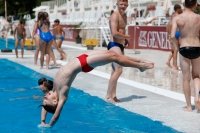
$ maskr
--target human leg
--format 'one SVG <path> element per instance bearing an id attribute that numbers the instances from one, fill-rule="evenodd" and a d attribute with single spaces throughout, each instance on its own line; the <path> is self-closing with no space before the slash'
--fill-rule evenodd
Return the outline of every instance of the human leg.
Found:
<path id="1" fill-rule="evenodd" d="M 171 66 L 170 62 L 173 56 L 173 52 L 170 52 L 168 59 L 166 63 L 167 66 L 170 67 L 171 67 Z"/>
<path id="2" fill-rule="evenodd" d="M 36 47 L 36 48 L 34 56 L 34 64 L 36 67 L 37 64 L 38 56 L 40 48 L 39 44 L 40 40 L 40 38 L 38 34 L 35 34 L 35 41 L 36 45 L 35 43 Z"/>
<path id="3" fill-rule="evenodd" d="M 56 61 L 54 53 L 52 49 L 53 40 L 52 40 L 47 44 L 46 53 L 47 54 L 51 57 L 53 61 L 55 66 L 58 66 L 59 65 Z M 50 60 L 49 59 L 49 61 L 50 61 Z"/>
<path id="4" fill-rule="evenodd" d="M 60 58 L 62 61 L 65 57 L 66 59 L 66 53 L 62 50 L 61 46 L 63 41 L 60 39 L 58 39 L 57 44 L 58 47 L 61 52 L 60 54 Z"/>
<path id="5" fill-rule="evenodd" d="M 63 55 L 62 56 L 65 60 L 67 55 L 61 48 L 59 48 L 55 40 L 53 40 L 53 45 L 55 49 L 56 47 L 56 50 L 61 54 L 59 55 Z"/>
<path id="6" fill-rule="evenodd" d="M 190 82 L 191 78 L 190 73 L 190 59 L 184 58 L 181 54 L 180 56 L 180 64 L 183 76 L 183 89 L 186 101 L 187 106 L 188 107 L 184 110 L 190 112 L 192 111 L 191 98 L 191 93 Z"/>
<path id="7" fill-rule="evenodd" d="M 15 40 L 15 50 L 16 58 L 18 58 L 18 45 L 19 41 L 17 37 Z"/>
<path id="8" fill-rule="evenodd" d="M 174 49 L 173 58 L 173 63 L 172 68 L 175 70 L 179 70 L 177 63 L 177 59 L 178 51 L 177 49 Z"/>
<path id="9" fill-rule="evenodd" d="M 103 65 L 114 62 L 120 66 L 129 67 L 135 67 L 141 70 L 141 71 L 145 71 L 147 69 L 153 68 L 154 64 L 152 62 L 142 59 L 140 59 L 130 57 L 122 55 L 120 55 L 113 51 L 93 51 L 95 52 L 88 53 L 88 56 L 87 61 L 89 65 L 90 66 L 94 68 L 95 67 Z M 111 82 L 107 92 L 106 99 L 106 101 L 109 100 L 114 103 L 117 102 L 112 98 L 114 98 L 117 96 L 113 94 L 117 92 L 112 90 L 117 86 L 115 86 L 119 75 L 116 74 L 116 75 L 112 74 L 115 72 L 113 71 L 111 75 L 115 75 L 112 77 L 109 82 Z M 141 62 L 140 60 L 141 60 L 143 61 Z"/>
<path id="10" fill-rule="evenodd" d="M 118 78 L 119 78 L 122 72 L 122 66 L 121 66 L 118 64 L 113 62 L 112 65 L 113 70 L 112 71 L 109 82 L 108 86 L 107 93 L 105 100 L 107 101 L 108 100 L 112 100 L 110 101 L 114 103 L 116 102 L 114 98 L 116 97 L 116 91 Z"/>
<path id="11" fill-rule="evenodd" d="M 116 101 L 115 102 L 114 97 L 116 97 L 116 90 L 118 78 L 119 78 L 122 72 L 122 68 L 119 64 L 115 63 L 112 63 L 112 71 L 108 85 L 108 87 L 106 96 L 105 100 L 108 101 L 106 100 L 111 100 L 111 102 L 115 103 Z M 112 51 L 113 51 L 120 55 L 122 55 L 123 54 L 120 48 L 118 47 L 113 47 L 109 50 Z"/>
<path id="12" fill-rule="evenodd" d="M 140 72 L 142 72 L 148 69 L 152 69 L 154 67 L 154 63 L 150 61 L 147 60 L 146 62 L 141 62 L 133 61 L 136 59 L 128 56 L 122 55 L 120 55 L 113 51 L 108 51 L 104 50 L 106 51 L 93 51 L 97 54 L 93 54 L 87 53 L 88 57 L 87 58 L 87 62 L 89 66 L 95 68 L 95 67 L 104 65 L 114 62 L 120 65 L 120 66 L 127 67 L 131 67 L 138 68 L 140 71 L 141 69 L 144 70 Z"/>
<path id="13" fill-rule="evenodd" d="M 41 39 L 39 44 L 40 44 L 41 55 L 40 56 L 40 60 L 41 70 L 43 68 L 44 60 L 44 56 L 46 53 L 46 48 L 47 44 L 43 41 Z"/>
<path id="14" fill-rule="evenodd" d="M 195 96 L 195 107 L 199 112 L 200 110 L 200 101 L 199 97 L 200 85 L 200 76 L 199 78 L 200 70 L 200 66 L 199 68 L 200 64 L 200 56 L 199 58 L 191 60 L 192 68 L 192 77 L 194 81 Z"/>
<path id="15" fill-rule="evenodd" d="M 46 55 L 46 69 L 48 70 L 49 69 L 50 57 L 47 53 Z"/>
<path id="16" fill-rule="evenodd" d="M 20 41 L 21 53 L 23 59 L 24 53 L 24 39 L 21 39 Z"/>

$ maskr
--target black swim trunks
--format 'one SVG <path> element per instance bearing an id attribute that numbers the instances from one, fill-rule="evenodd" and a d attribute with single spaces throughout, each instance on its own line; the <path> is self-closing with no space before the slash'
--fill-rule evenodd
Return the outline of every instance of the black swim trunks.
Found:
<path id="1" fill-rule="evenodd" d="M 190 59 L 195 59 L 199 57 L 200 57 L 200 47 L 194 47 L 190 46 L 188 47 L 183 47 L 179 48 L 179 53 L 184 57 Z"/>

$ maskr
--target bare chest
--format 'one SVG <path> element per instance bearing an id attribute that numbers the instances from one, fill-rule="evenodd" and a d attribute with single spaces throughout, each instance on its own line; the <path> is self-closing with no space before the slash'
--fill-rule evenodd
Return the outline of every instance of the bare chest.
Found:
<path id="1" fill-rule="evenodd" d="M 118 27 L 118 29 L 125 29 L 125 28 L 127 24 L 127 18 L 124 14 L 123 16 L 119 16 Z"/>

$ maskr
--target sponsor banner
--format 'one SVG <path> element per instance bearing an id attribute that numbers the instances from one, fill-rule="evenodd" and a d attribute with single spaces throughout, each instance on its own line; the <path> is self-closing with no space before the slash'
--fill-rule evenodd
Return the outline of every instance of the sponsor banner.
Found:
<path id="1" fill-rule="evenodd" d="M 170 43 L 168 39 L 168 33 L 166 31 L 166 27 L 164 26 L 137 26 L 136 28 L 133 26 L 129 26 L 128 29 L 128 33 L 131 37 L 129 41 L 129 47 L 127 48 L 131 49 L 135 48 L 136 49 L 152 49 L 156 50 L 171 51 L 171 48 Z M 135 36 L 135 41 L 134 39 Z M 135 47 L 134 45 L 135 42 Z"/>

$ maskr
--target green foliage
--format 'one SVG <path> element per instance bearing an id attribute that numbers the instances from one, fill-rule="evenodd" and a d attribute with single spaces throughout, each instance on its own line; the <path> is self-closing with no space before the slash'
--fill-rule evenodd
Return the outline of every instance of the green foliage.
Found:
<path id="1" fill-rule="evenodd" d="M 194 9 L 194 13 L 199 14 L 200 14 L 200 7 L 197 6 L 195 10 Z"/>
<path id="2" fill-rule="evenodd" d="M 19 14 L 31 14 L 34 12 L 31 10 L 37 6 L 40 6 L 41 4 L 41 2 L 46 1 L 50 1 L 48 0 L 6 0 L 7 2 L 7 15 L 13 15 L 17 16 Z M 4 16 L 5 14 L 5 5 L 4 0 L 0 0 L 0 16 Z"/>
<path id="3" fill-rule="evenodd" d="M 21 19 L 20 17 L 19 22 L 26 22 L 26 19 L 22 18 Z"/>

